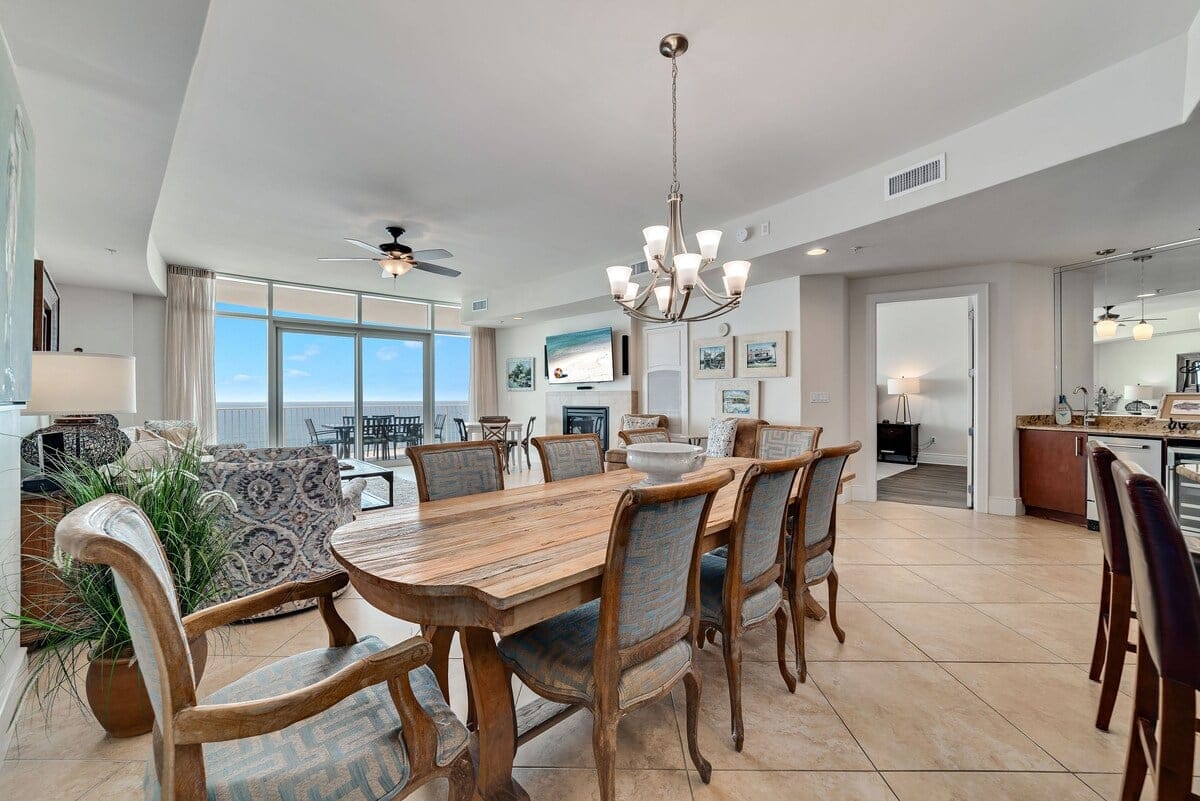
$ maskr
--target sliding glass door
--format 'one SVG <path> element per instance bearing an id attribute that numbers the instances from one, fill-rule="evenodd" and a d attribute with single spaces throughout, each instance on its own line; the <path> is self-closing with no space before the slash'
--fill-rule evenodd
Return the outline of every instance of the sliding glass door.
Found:
<path id="1" fill-rule="evenodd" d="M 328 444 L 334 446 L 338 456 L 377 463 L 404 461 L 406 447 L 431 441 L 432 405 L 430 338 L 429 334 L 381 332 L 362 328 L 290 323 L 275 325 L 274 383 L 276 390 L 274 442 L 283 445 Z"/>

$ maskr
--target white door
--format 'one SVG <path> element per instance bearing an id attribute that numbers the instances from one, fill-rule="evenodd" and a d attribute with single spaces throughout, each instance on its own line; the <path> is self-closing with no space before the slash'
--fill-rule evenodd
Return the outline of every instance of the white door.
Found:
<path id="1" fill-rule="evenodd" d="M 688 435 L 688 333 L 686 323 L 663 326 L 648 327 L 643 330 L 643 351 L 645 364 L 643 398 L 641 404 L 642 413 L 667 415 L 672 433 L 683 436 Z"/>

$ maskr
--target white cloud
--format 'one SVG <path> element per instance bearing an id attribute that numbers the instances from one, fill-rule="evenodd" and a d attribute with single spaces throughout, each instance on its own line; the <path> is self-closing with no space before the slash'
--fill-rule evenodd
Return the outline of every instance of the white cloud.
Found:
<path id="1" fill-rule="evenodd" d="M 419 341 L 411 340 L 405 340 L 403 345 L 407 348 L 412 349 L 419 349 L 423 347 L 423 343 Z"/>
<path id="2" fill-rule="evenodd" d="M 244 383 L 261 381 L 261 377 L 242 373 L 239 373 L 232 376 L 231 381 L 237 383 Z"/>
<path id="3" fill-rule="evenodd" d="M 288 369 L 284 371 L 284 377 L 295 378 L 301 378 L 310 376 L 309 372 L 297 369 Z"/>
<path id="4" fill-rule="evenodd" d="M 321 352 L 320 347 L 315 345 L 309 345 L 300 353 L 287 356 L 288 360 L 301 362 L 306 361 L 313 357 L 318 356 Z"/>
<path id="5" fill-rule="evenodd" d="M 399 356 L 399 351 L 395 346 L 381 346 L 376 353 L 377 358 L 382 361 L 391 361 L 395 359 Z"/>

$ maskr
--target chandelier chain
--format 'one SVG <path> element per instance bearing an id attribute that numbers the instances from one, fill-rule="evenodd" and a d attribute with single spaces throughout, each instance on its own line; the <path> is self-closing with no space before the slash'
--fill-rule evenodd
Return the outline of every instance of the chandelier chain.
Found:
<path id="1" fill-rule="evenodd" d="M 672 101 L 672 178 L 671 193 L 679 192 L 677 161 L 677 82 L 678 72 L 676 56 L 672 55 L 671 59 L 672 69 L 671 97 Z"/>

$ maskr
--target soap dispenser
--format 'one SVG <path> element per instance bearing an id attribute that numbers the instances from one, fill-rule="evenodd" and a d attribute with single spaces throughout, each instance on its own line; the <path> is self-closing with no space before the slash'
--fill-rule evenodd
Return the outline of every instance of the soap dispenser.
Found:
<path id="1" fill-rule="evenodd" d="M 1062 426 L 1067 426 L 1072 423 L 1073 411 L 1067 402 L 1065 394 L 1060 394 L 1055 409 L 1054 415 L 1056 424 Z"/>

